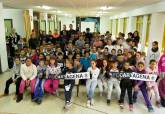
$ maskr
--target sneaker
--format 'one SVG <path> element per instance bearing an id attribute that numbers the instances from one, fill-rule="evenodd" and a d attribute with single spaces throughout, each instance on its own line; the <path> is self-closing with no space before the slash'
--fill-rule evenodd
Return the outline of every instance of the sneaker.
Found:
<path id="1" fill-rule="evenodd" d="M 161 106 L 160 102 L 158 101 L 157 100 L 156 105 L 159 109 Z"/>
<path id="2" fill-rule="evenodd" d="M 148 112 L 154 112 L 154 109 L 152 107 L 148 107 Z"/>
<path id="3" fill-rule="evenodd" d="M 71 107 L 72 103 L 73 102 L 67 102 L 64 107 L 65 109 L 69 109 Z"/>
<path id="4" fill-rule="evenodd" d="M 133 105 L 131 103 L 129 106 L 129 110 L 132 111 L 133 111 Z"/>
<path id="5" fill-rule="evenodd" d="M 123 103 L 120 103 L 119 107 L 120 105 L 120 109 L 124 109 L 124 107 Z"/>
<path id="6" fill-rule="evenodd" d="M 87 107 L 90 107 L 91 106 L 90 101 L 89 99 L 87 102 Z"/>
<path id="7" fill-rule="evenodd" d="M 41 99 L 37 99 L 36 102 L 36 103 L 40 105 L 42 102 L 42 100 Z"/>
<path id="8" fill-rule="evenodd" d="M 72 105 L 72 102 L 68 102 L 67 105 L 69 107 L 73 106 Z"/>
<path id="9" fill-rule="evenodd" d="M 23 94 L 19 94 L 17 97 L 16 102 L 19 103 L 23 98 Z"/>
<path id="10" fill-rule="evenodd" d="M 107 105 L 110 105 L 110 101 L 111 102 L 108 98 L 107 100 Z"/>
<path id="11" fill-rule="evenodd" d="M 93 107 L 94 103 L 94 99 L 91 99 L 91 104 Z"/>

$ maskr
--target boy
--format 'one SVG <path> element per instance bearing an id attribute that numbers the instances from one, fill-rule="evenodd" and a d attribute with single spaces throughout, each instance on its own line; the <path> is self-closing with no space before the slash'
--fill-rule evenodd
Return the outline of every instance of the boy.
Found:
<path id="1" fill-rule="evenodd" d="M 8 95 L 9 93 L 9 88 L 10 84 L 15 83 L 16 85 L 16 97 L 19 93 L 19 86 L 22 79 L 20 76 L 20 72 L 21 64 L 20 59 L 21 58 L 17 57 L 15 58 L 15 62 L 12 73 L 13 76 L 6 81 L 6 87 L 5 85 L 4 95 Z"/>

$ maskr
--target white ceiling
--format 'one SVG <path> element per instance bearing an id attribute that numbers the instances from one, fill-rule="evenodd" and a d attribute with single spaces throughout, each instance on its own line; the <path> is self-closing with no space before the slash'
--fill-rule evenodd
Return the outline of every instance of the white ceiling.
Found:
<path id="1" fill-rule="evenodd" d="M 39 11 L 53 13 L 56 11 L 61 11 L 63 12 L 58 14 L 69 14 L 77 16 L 96 16 L 96 15 L 99 11 L 103 11 L 100 8 L 102 6 L 109 6 L 114 8 L 109 10 L 104 11 L 105 13 L 102 15 L 113 15 L 121 12 L 130 10 L 147 5 L 153 4 L 158 2 L 165 1 L 165 0 L 0 0 L 1 1 L 2 1 L 5 7 L 10 8 L 26 9 L 28 8 L 36 10 L 34 11 Z M 45 5 L 50 7 L 50 9 L 48 10 L 42 9 L 35 6 L 43 6 L 41 5 Z"/>

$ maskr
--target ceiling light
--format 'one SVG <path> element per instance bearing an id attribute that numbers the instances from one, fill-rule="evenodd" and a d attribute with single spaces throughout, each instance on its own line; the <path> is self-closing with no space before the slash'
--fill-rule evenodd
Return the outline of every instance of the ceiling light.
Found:
<path id="1" fill-rule="evenodd" d="M 63 12 L 58 10 L 57 13 L 61 13 Z"/>
<path id="2" fill-rule="evenodd" d="M 103 14 L 108 13 L 110 12 L 100 11 L 96 13 L 99 14 Z"/>
<path id="3" fill-rule="evenodd" d="M 107 6 L 103 6 L 99 8 L 102 10 L 109 10 L 115 8 L 113 7 Z"/>
<path id="4" fill-rule="evenodd" d="M 36 6 L 39 8 L 45 9 L 46 10 L 50 10 L 52 8 L 49 6 L 44 5 L 40 6 Z"/>

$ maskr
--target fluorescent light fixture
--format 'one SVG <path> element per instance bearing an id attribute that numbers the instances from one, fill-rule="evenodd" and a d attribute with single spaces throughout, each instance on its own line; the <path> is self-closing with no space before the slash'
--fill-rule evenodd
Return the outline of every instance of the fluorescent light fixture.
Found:
<path id="1" fill-rule="evenodd" d="M 49 10 L 51 9 L 51 7 L 46 5 L 41 5 L 43 6 L 37 6 L 37 7 L 42 9 Z"/>
<path id="2" fill-rule="evenodd" d="M 107 6 L 103 6 L 99 8 L 102 10 L 109 10 L 115 8 L 113 7 Z"/>
<path id="3" fill-rule="evenodd" d="M 68 17 L 72 17 L 72 14 L 64 13 L 63 15 Z"/>
<path id="4" fill-rule="evenodd" d="M 100 11 L 96 13 L 99 14 L 104 14 L 109 13 L 104 11 Z"/>
<path id="5" fill-rule="evenodd" d="M 58 14 L 63 12 L 59 10 L 57 12 Z"/>

